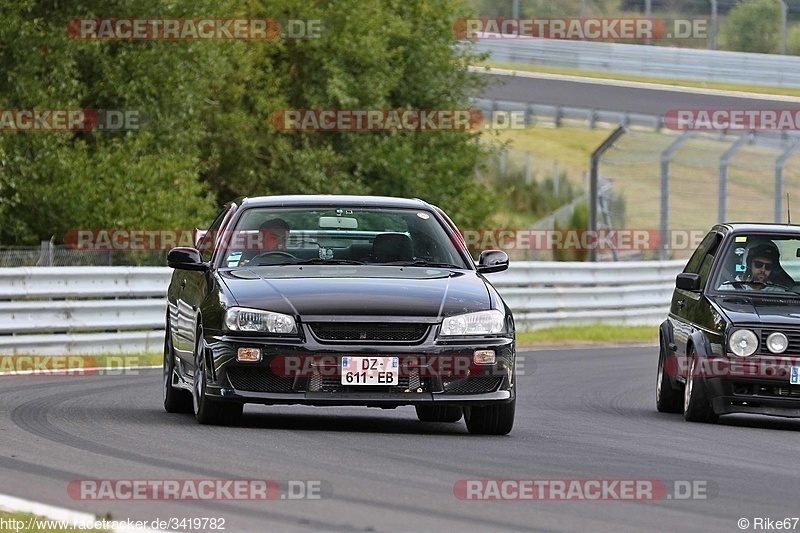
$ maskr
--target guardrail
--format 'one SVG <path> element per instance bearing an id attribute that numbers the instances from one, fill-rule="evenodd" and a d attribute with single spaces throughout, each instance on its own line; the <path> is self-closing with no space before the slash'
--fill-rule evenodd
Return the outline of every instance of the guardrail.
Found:
<path id="1" fill-rule="evenodd" d="M 163 347 L 166 307 L 165 295 L 172 269 L 161 267 L 23 267 L 0 269 L 0 354 L 69 354 L 159 352 Z M 532 329 L 564 324 L 573 325 L 595 323 L 656 325 L 665 318 L 676 275 L 683 267 L 684 261 L 662 262 L 588 263 L 516 262 L 508 271 L 488 276 L 514 312 L 519 329 Z"/>
<path id="2" fill-rule="evenodd" d="M 0 269 L 0 354 L 19 353 L 54 354 L 123 353 L 148 351 L 157 352 L 163 347 L 166 306 L 165 296 L 172 270 L 164 267 L 21 267 Z"/>
<path id="3" fill-rule="evenodd" d="M 488 276 L 514 313 L 518 329 L 536 329 L 558 325 L 582 325 L 596 323 L 636 325 L 657 325 L 666 318 L 676 276 L 685 265 L 685 261 L 597 263 L 519 262 L 505 272 Z"/>
<path id="4" fill-rule="evenodd" d="M 501 100 L 495 100 L 476 98 L 472 100 L 474 106 L 488 116 L 492 116 L 492 112 L 499 110 L 506 112 L 518 111 L 524 113 L 524 123 L 530 127 L 546 122 L 556 127 L 561 127 L 564 121 L 577 121 L 583 123 L 590 129 L 594 129 L 597 124 L 601 123 L 613 126 L 623 125 L 629 127 L 637 127 L 658 132 L 664 127 L 664 120 L 661 116 L 591 108 L 579 108 L 556 105 L 547 105 Z"/>
<path id="5" fill-rule="evenodd" d="M 516 64 L 533 64 L 584 69 L 593 71 L 640 75 L 662 78 L 714 82 L 724 82 L 796 88 L 800 86 L 800 57 L 779 55 L 650 46 L 629 44 L 543 39 L 510 39 L 495 38 L 476 41 L 475 49 L 480 52 L 490 52 L 492 61 Z"/>

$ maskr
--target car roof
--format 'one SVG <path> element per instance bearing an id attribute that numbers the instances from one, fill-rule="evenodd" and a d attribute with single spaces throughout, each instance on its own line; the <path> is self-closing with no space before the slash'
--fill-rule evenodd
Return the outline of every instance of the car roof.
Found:
<path id="1" fill-rule="evenodd" d="M 800 234 L 800 225 L 788 224 L 766 223 L 744 222 L 738 223 L 726 223 L 717 225 L 717 227 L 721 227 L 733 233 L 744 233 L 748 232 L 759 233 L 795 233 Z"/>
<path id="2" fill-rule="evenodd" d="M 431 205 L 419 199 L 411 199 L 391 197 L 375 196 L 340 195 L 280 195 L 276 196 L 247 197 L 242 199 L 240 205 L 252 207 L 268 206 L 272 207 L 283 206 L 347 206 L 399 208 L 418 208 L 434 209 Z"/>

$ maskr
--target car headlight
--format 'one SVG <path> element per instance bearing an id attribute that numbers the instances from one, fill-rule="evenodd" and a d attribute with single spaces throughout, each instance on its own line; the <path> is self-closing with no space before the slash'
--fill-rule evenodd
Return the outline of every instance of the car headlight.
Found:
<path id="1" fill-rule="evenodd" d="M 227 328 L 232 331 L 253 332 L 261 332 L 277 334 L 288 334 L 297 333 L 297 329 L 295 321 L 293 317 L 288 315 L 267 311 L 244 308 L 232 307 L 227 310 L 225 314 L 225 324 Z"/>
<path id="2" fill-rule="evenodd" d="M 470 335 L 493 334 L 505 332 L 505 317 L 504 313 L 498 310 L 489 310 L 447 317 L 443 320 L 440 334 L 443 336 L 457 336 Z"/>
<path id="3" fill-rule="evenodd" d="M 728 345 L 731 351 L 736 355 L 742 357 L 746 357 L 755 353 L 758 348 L 758 339 L 756 335 L 753 331 L 746 329 L 740 329 L 733 332 L 730 337 Z"/>
<path id="4" fill-rule="evenodd" d="M 779 353 L 783 353 L 788 347 L 788 339 L 786 335 L 780 332 L 774 332 L 767 337 L 766 344 L 770 352 L 778 354 Z"/>

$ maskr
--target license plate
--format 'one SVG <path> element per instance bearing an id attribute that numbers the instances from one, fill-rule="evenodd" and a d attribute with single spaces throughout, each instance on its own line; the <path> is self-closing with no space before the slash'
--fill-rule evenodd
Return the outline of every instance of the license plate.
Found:
<path id="1" fill-rule="evenodd" d="M 399 357 L 388 357 L 372 356 L 368 357 L 356 356 L 344 356 L 341 361 L 341 384 L 350 386 L 365 385 L 399 385 Z"/>
<path id="2" fill-rule="evenodd" d="M 790 379 L 790 384 L 800 384 L 800 367 L 794 366 L 791 368 Z"/>

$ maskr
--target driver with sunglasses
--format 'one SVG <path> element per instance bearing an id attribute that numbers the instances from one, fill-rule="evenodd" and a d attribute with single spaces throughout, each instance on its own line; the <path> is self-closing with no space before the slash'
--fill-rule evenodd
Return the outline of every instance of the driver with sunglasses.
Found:
<path id="1" fill-rule="evenodd" d="M 743 287 L 752 290 L 768 290 L 773 289 L 767 284 L 772 273 L 779 265 L 780 254 L 778 249 L 772 244 L 765 243 L 755 246 L 748 252 L 747 259 L 747 268 L 740 281 L 750 282 Z"/>

